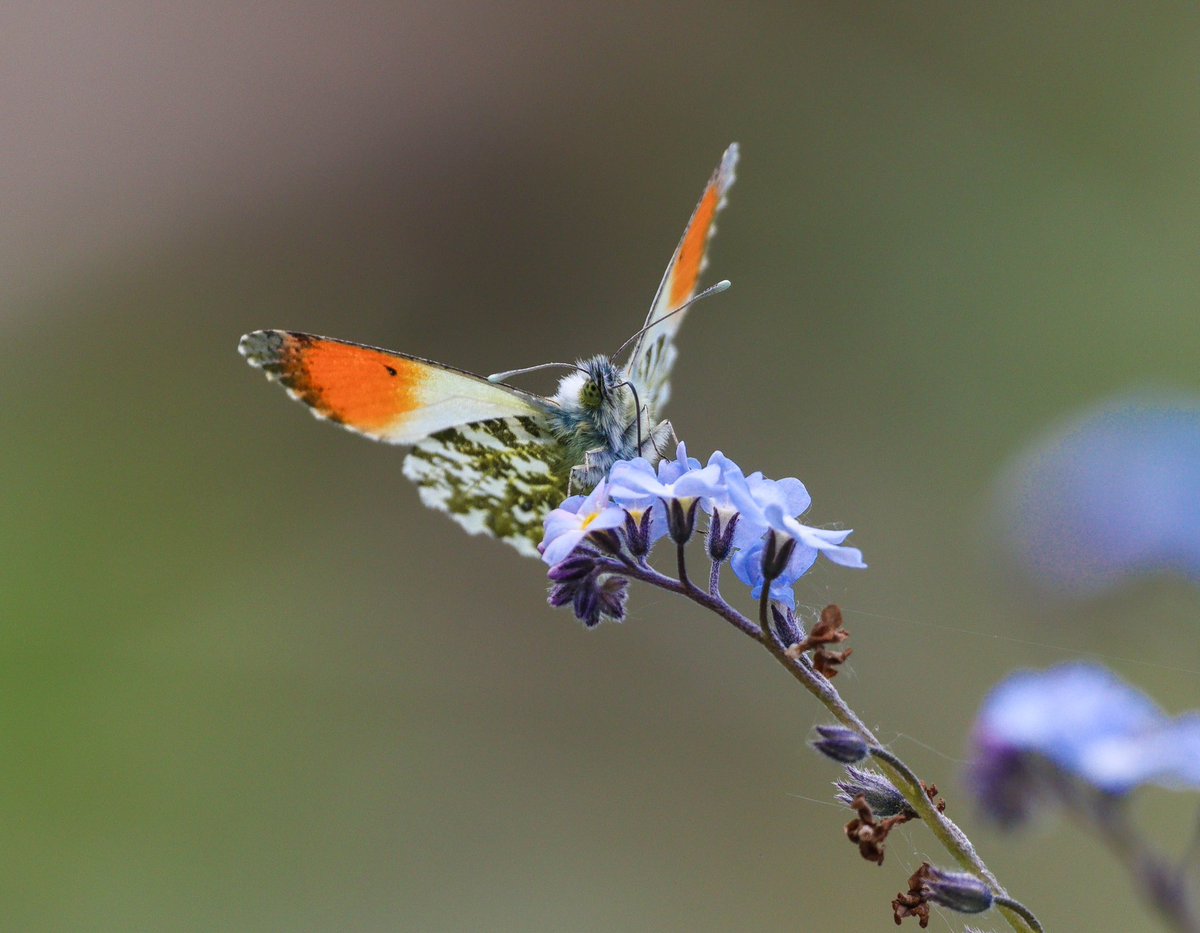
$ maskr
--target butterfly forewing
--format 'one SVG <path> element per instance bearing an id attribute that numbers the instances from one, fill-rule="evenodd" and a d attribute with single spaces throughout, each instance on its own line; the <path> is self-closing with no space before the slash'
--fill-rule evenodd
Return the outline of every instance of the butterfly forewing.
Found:
<path id="1" fill-rule="evenodd" d="M 626 369 L 652 410 L 659 411 L 669 398 L 669 376 L 676 354 L 673 339 L 687 312 L 666 316 L 683 305 L 695 295 L 700 276 L 706 265 L 708 244 L 715 230 L 715 218 L 725 203 L 727 191 L 734 182 L 739 151 L 735 143 L 729 146 L 705 188 L 668 266 L 646 319 L 644 327 L 661 318 L 666 319 L 647 330 L 635 344 Z"/>
<path id="2" fill-rule="evenodd" d="M 412 444 L 445 428 L 491 418 L 543 414 L 550 402 L 508 386 L 494 384 L 478 376 L 423 359 L 350 342 L 295 332 L 264 330 L 244 335 L 238 348 L 249 362 L 286 387 L 292 396 L 308 405 L 314 414 L 372 438 L 395 444 Z"/>

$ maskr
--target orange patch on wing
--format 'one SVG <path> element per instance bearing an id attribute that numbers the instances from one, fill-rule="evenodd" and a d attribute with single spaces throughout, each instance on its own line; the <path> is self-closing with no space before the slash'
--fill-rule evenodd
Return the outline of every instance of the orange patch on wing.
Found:
<path id="1" fill-rule="evenodd" d="M 419 388 L 429 373 L 429 368 L 413 361 L 374 350 L 333 341 L 289 335 L 284 348 L 284 382 L 308 404 L 330 419 L 363 432 L 376 433 L 393 426 L 407 414 L 420 407 Z"/>
<path id="2" fill-rule="evenodd" d="M 720 198 L 717 182 L 715 178 L 707 187 L 690 224 L 679 251 L 679 255 L 672 273 L 670 297 L 670 309 L 677 308 L 692 296 L 699 278 L 711 228 L 717 212 Z"/>

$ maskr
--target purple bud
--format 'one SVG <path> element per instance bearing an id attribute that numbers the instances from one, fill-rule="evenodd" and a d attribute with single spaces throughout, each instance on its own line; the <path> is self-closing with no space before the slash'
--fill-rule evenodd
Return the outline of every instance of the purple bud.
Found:
<path id="1" fill-rule="evenodd" d="M 599 593 L 595 585 L 587 585 L 592 581 L 588 580 L 575 591 L 573 601 L 573 609 L 577 618 L 584 623 L 586 627 L 591 628 L 597 625 L 601 620 L 601 615 Z"/>
<path id="2" fill-rule="evenodd" d="M 993 907 L 994 895 L 984 882 L 972 875 L 965 873 L 942 871 L 931 866 L 926 871 L 922 886 L 922 894 L 927 900 L 954 911 L 964 913 L 981 913 Z"/>
<path id="3" fill-rule="evenodd" d="M 560 583 L 552 587 L 548 599 L 549 604 L 554 607 L 560 607 L 572 602 L 574 597 L 576 586 L 574 583 Z"/>
<path id="4" fill-rule="evenodd" d="M 635 557 L 643 557 L 649 552 L 651 541 L 650 537 L 653 518 L 653 509 L 647 508 L 642 513 L 639 520 L 635 520 L 634 516 L 627 511 L 625 515 L 625 537 L 630 553 Z"/>
<path id="5" fill-rule="evenodd" d="M 618 555 L 622 552 L 623 546 L 622 542 L 616 531 L 608 529 L 592 532 L 588 536 L 588 541 L 604 552 L 614 555 Z"/>
<path id="6" fill-rule="evenodd" d="M 786 649 L 803 641 L 804 633 L 796 619 L 793 608 L 773 603 L 771 607 L 771 613 L 773 625 L 773 631 L 780 644 Z"/>
<path id="7" fill-rule="evenodd" d="M 817 726 L 816 731 L 823 737 L 810 743 L 813 748 L 835 761 L 845 764 L 852 764 L 868 758 L 869 750 L 867 742 L 853 730 L 840 726 Z"/>
<path id="8" fill-rule="evenodd" d="M 714 562 L 721 562 L 727 559 L 732 549 L 733 540 L 740 517 L 739 513 L 734 512 L 723 523 L 720 509 L 714 509 L 710 521 L 707 540 L 707 548 L 709 556 Z"/>
<path id="9" fill-rule="evenodd" d="M 606 575 L 601 580 L 597 588 L 600 610 L 602 615 L 614 621 L 623 621 L 626 611 L 628 580 L 622 577 L 614 575 Z"/>
<path id="10" fill-rule="evenodd" d="M 563 583 L 577 581 L 593 572 L 595 565 L 595 556 L 592 552 L 576 550 L 566 559 L 550 568 L 547 575 L 550 580 L 557 583 Z"/>

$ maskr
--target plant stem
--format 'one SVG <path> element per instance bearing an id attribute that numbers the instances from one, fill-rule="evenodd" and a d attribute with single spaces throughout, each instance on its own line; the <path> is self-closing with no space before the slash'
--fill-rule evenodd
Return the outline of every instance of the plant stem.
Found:
<path id="1" fill-rule="evenodd" d="M 771 634 L 766 620 L 769 612 L 769 591 L 765 584 L 759 607 L 761 625 L 757 625 L 726 602 L 719 593 L 701 591 L 685 578 L 677 580 L 660 573 L 648 565 L 605 559 L 611 571 L 684 596 L 718 615 L 741 632 L 759 643 L 843 725 L 853 730 L 869 744 L 880 768 L 918 814 L 941 844 L 960 866 L 985 881 L 996 898 L 997 907 L 1010 926 L 1021 933 L 1041 933 L 1042 928 L 1031 912 L 1013 900 L 979 856 L 968 838 L 955 823 L 938 810 L 926 794 L 921 782 L 907 765 L 882 748 L 882 744 L 853 710 L 845 702 L 829 680 L 816 672 L 805 655 L 793 660 Z M 680 566 L 683 570 L 682 549 L 680 545 Z"/>
<path id="2" fill-rule="evenodd" d="M 1128 822 L 1122 800 L 1105 796 L 1079 792 L 1083 788 L 1062 786 L 1058 789 L 1067 808 L 1088 826 L 1094 828 L 1136 882 L 1135 887 L 1145 903 L 1157 912 L 1170 927 L 1180 933 L 1200 933 L 1200 917 L 1190 890 L 1188 874 L 1183 866 L 1173 866 L 1143 840 Z"/>
<path id="3" fill-rule="evenodd" d="M 995 896 L 994 901 L 997 906 L 1001 908 L 1010 910 L 1023 918 L 1036 933 L 1044 933 L 1044 930 L 1040 923 L 1030 910 L 1018 901 L 1006 896 Z"/>
<path id="4" fill-rule="evenodd" d="M 677 546 L 677 561 L 679 577 L 679 581 L 684 588 L 684 592 L 690 595 L 695 588 L 688 577 L 686 567 L 686 548 L 684 543 L 678 541 Z"/>

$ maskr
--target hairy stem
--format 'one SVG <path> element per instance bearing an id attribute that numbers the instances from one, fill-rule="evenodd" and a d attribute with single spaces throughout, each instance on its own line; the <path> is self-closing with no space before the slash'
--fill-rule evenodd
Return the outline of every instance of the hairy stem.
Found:
<path id="1" fill-rule="evenodd" d="M 1033 913 L 1024 905 L 1010 897 L 1004 896 L 995 896 L 994 901 L 997 906 L 1011 911 L 1024 919 L 1031 929 L 1038 933 L 1044 933 L 1044 929 Z"/>
<path id="2" fill-rule="evenodd" d="M 937 809 L 912 770 L 899 759 L 883 749 L 881 743 L 849 705 L 845 702 L 829 680 L 815 671 L 807 657 L 789 658 L 784 647 L 771 635 L 767 622 L 769 611 L 769 589 L 765 584 L 759 607 L 760 624 L 756 624 L 732 607 L 716 592 L 704 592 L 685 579 L 677 580 L 660 573 L 648 565 L 609 560 L 611 572 L 623 574 L 664 590 L 682 595 L 719 616 L 742 633 L 758 642 L 811 694 L 843 725 L 857 733 L 869 744 L 880 769 L 901 793 L 946 850 L 961 867 L 985 881 L 995 896 L 997 907 L 1009 925 L 1021 933 L 1040 933 L 1042 927 L 1028 910 L 1014 901 L 979 856 L 968 838 L 956 824 Z"/>
<path id="3" fill-rule="evenodd" d="M 680 542 L 677 545 L 677 561 L 679 581 L 684 588 L 684 592 L 690 594 L 691 591 L 695 589 L 688 576 L 686 568 L 686 548 L 684 543 Z"/>

